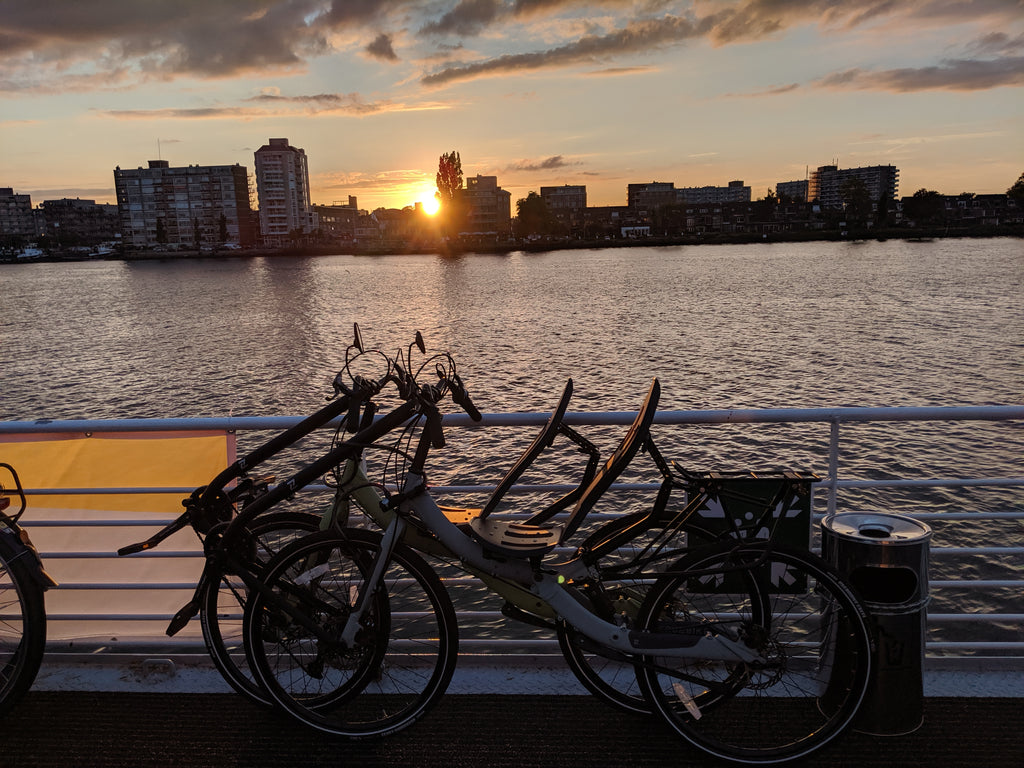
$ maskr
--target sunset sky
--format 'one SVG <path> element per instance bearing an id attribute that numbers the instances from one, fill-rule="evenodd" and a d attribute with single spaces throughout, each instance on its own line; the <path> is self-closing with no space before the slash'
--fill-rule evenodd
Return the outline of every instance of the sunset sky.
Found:
<path id="1" fill-rule="evenodd" d="M 589 205 L 625 205 L 627 183 L 663 181 L 682 186 L 723 185 L 742 178 L 759 198 L 778 182 L 805 178 L 807 169 L 837 161 L 841 168 L 892 163 L 900 169 L 900 195 L 925 187 L 945 193 L 1005 191 L 1024 170 L 1024 0 L 333 0 L 0 0 L 0 184 L 31 195 L 33 205 L 52 198 L 79 197 L 114 203 L 113 168 L 136 168 L 159 156 L 173 166 L 241 164 L 254 171 L 253 152 L 271 137 L 284 137 L 307 152 L 314 203 L 332 203 L 356 195 L 361 208 L 401 207 L 432 196 L 439 155 L 459 151 L 465 175 L 495 175 L 514 201 L 545 185 L 586 184 Z"/>

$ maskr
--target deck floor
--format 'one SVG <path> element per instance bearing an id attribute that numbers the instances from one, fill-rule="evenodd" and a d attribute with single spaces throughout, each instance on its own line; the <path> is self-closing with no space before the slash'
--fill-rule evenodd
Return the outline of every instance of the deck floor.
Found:
<path id="1" fill-rule="evenodd" d="M 720 765 L 695 752 L 652 718 L 625 715 L 587 696 L 481 695 L 448 695 L 421 722 L 398 734 L 373 742 L 350 742 L 325 736 L 233 694 L 33 690 L 4 721 L 0 733 L 1 768 L 156 767 L 278 768 L 282 766 L 384 768 L 594 768 L 694 767 Z M 881 737 L 852 732 L 803 765 L 859 768 L 917 766 L 991 768 L 1024 765 L 1024 702 L 1019 698 L 927 697 L 923 725 L 910 735 Z"/>

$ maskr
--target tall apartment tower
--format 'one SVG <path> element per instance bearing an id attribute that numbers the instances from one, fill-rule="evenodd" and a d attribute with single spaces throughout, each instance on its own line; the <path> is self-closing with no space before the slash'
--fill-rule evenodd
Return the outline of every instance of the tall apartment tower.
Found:
<path id="1" fill-rule="evenodd" d="M 257 185 L 261 234 L 265 241 L 278 242 L 288 237 L 295 231 L 309 233 L 317 229 L 317 220 L 311 204 L 307 158 L 303 149 L 291 146 L 287 138 L 272 138 L 255 152 L 255 172 Z"/>

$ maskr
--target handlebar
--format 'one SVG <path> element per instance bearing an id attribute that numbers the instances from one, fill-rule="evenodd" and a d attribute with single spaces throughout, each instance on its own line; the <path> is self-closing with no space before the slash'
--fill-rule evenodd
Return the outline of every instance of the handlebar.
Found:
<path id="1" fill-rule="evenodd" d="M 483 420 L 455 367 L 454 359 L 446 352 L 430 358 L 413 373 L 411 364 L 412 344 L 404 357 L 401 350 L 393 357 L 376 350 L 364 350 L 357 330 L 358 346 L 349 347 L 344 368 L 332 380 L 333 393 L 327 405 L 226 468 L 207 485 L 196 489 L 183 503 L 184 513 L 149 539 L 120 549 L 118 555 L 128 555 L 151 549 L 179 530 L 190 525 L 201 535 L 208 533 L 215 525 L 231 521 L 239 501 L 246 501 L 244 517 L 254 516 L 295 492 L 395 429 L 412 417 L 426 417 L 424 428 L 412 467 L 422 471 L 430 447 L 441 448 L 445 443 L 438 403 L 447 395 L 475 421 Z M 337 417 L 342 417 L 344 429 L 354 435 L 271 491 L 262 493 L 254 499 L 243 499 L 242 484 L 231 490 L 225 490 L 232 481 L 246 478 L 249 471 Z M 353 372 L 353 363 L 365 355 L 377 355 L 386 362 L 386 371 L 378 377 L 369 378 Z M 403 404 L 375 420 L 377 407 L 373 399 L 393 383 Z M 433 383 L 417 381 L 432 362 L 436 379 Z M 416 347 L 423 349 L 418 334 Z"/>

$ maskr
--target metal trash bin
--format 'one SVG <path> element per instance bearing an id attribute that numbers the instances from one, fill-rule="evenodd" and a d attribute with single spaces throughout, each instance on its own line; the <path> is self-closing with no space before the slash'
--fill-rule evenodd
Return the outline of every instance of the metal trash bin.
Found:
<path id="1" fill-rule="evenodd" d="M 923 722 L 923 667 L 926 609 L 929 598 L 928 571 L 930 527 L 909 517 L 887 514 L 840 513 L 828 516 L 822 522 L 822 556 L 849 579 L 860 595 L 873 623 L 876 635 L 876 650 L 873 675 L 862 708 L 853 727 L 860 732 L 875 735 L 900 735 L 915 731 Z"/>

